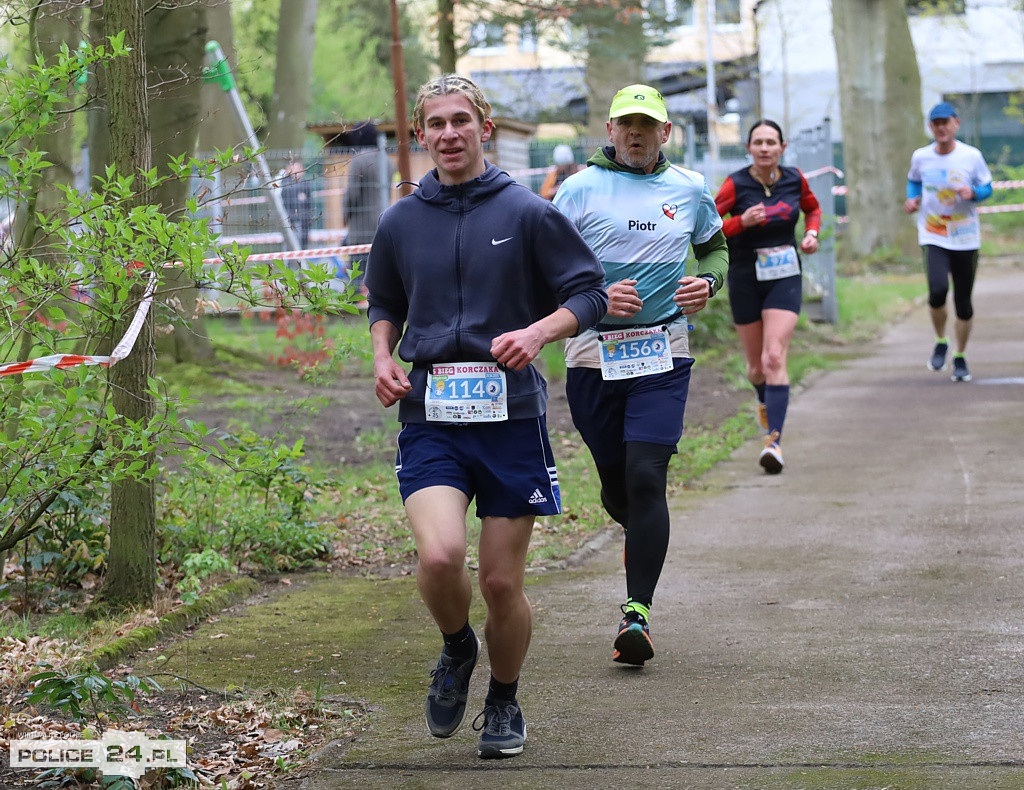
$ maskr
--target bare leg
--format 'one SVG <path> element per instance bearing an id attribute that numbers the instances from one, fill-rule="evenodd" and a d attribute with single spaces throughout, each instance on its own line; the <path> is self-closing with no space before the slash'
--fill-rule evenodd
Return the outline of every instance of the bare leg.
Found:
<path id="1" fill-rule="evenodd" d="M 763 321 L 757 321 L 749 324 L 735 325 L 736 330 L 742 345 L 747 367 L 747 378 L 754 387 L 765 384 L 765 374 L 762 364 L 763 336 Z"/>
<path id="2" fill-rule="evenodd" d="M 771 385 L 788 385 L 789 381 L 787 365 L 788 351 L 792 335 L 798 320 L 798 315 L 792 311 L 773 308 L 762 310 L 763 342 L 761 364 L 766 384 Z"/>
<path id="3" fill-rule="evenodd" d="M 511 683 L 518 679 L 530 643 L 532 631 L 532 610 L 524 588 L 526 554 L 534 522 L 534 516 L 514 518 L 483 517 L 479 551 L 479 582 L 482 594 L 487 604 L 487 618 L 485 628 L 486 642 L 492 677 L 502 683 Z"/>
<path id="4" fill-rule="evenodd" d="M 969 319 L 965 320 L 957 318 L 954 324 L 955 334 L 956 352 L 961 354 L 965 352 L 969 337 L 972 329 L 973 319 Z"/>
<path id="5" fill-rule="evenodd" d="M 472 592 L 471 585 L 465 565 L 466 547 L 466 531 L 465 518 L 469 503 L 467 496 L 457 489 L 445 486 L 432 486 L 415 492 L 406 499 L 406 509 L 416 543 L 418 557 L 417 582 L 422 599 L 442 632 L 451 634 L 460 630 L 468 620 Z"/>

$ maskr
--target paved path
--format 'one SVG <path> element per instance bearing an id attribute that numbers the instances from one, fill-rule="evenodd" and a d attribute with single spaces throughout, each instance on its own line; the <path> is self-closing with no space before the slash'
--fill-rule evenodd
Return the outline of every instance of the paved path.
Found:
<path id="1" fill-rule="evenodd" d="M 924 368 L 932 340 L 925 309 L 919 308 L 856 361 L 817 377 L 792 402 L 785 439 L 786 472 L 765 477 L 755 463 L 758 447 L 749 443 L 707 477 L 701 491 L 687 492 L 675 502 L 672 545 L 652 616 L 657 658 L 641 671 L 611 663 L 610 642 L 625 584 L 617 540 L 582 571 L 550 575 L 530 588 L 538 615 L 521 696 L 530 731 L 524 755 L 498 764 L 475 758 L 475 734 L 467 727 L 447 742 L 430 739 L 422 722 L 422 689 L 389 700 L 371 732 L 353 744 L 325 751 L 319 772 L 302 784 L 309 790 L 400 787 L 523 788 L 1024 788 L 1024 268 L 984 269 L 976 288 L 977 325 L 969 352 L 975 382 L 960 385 Z M 487 674 L 485 664 L 474 679 L 470 717 L 481 707 Z M 349 670 L 351 688 L 358 688 L 358 666 Z"/>

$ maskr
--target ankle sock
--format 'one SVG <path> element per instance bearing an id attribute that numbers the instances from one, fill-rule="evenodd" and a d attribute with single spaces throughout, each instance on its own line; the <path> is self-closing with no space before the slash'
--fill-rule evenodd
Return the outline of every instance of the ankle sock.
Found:
<path id="1" fill-rule="evenodd" d="M 646 605 L 642 603 L 628 599 L 625 607 L 625 611 L 633 611 L 640 615 L 648 622 L 650 621 L 650 604 Z"/>
<path id="2" fill-rule="evenodd" d="M 496 680 L 492 675 L 490 678 L 488 691 L 485 700 L 485 704 L 494 704 L 498 701 L 503 701 L 510 702 L 516 700 L 519 678 L 511 683 L 502 683 Z"/>
<path id="3" fill-rule="evenodd" d="M 467 621 L 465 626 L 457 632 L 453 634 L 446 634 L 442 632 L 445 653 L 450 657 L 462 659 L 472 657 L 476 650 L 475 634 Z"/>

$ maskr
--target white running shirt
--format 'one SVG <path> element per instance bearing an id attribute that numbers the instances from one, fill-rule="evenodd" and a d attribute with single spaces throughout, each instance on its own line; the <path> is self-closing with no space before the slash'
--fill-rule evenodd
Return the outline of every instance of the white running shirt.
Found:
<path id="1" fill-rule="evenodd" d="M 980 151 L 974 147 L 956 140 L 954 149 L 948 154 L 937 154 L 934 144 L 916 150 L 912 156 L 908 180 L 921 182 L 923 191 L 918 216 L 918 236 L 920 246 L 932 245 L 951 250 L 977 250 L 980 246 L 980 226 L 975 200 L 961 200 L 954 188 L 965 183 L 973 188 L 992 182 L 991 174 Z"/>

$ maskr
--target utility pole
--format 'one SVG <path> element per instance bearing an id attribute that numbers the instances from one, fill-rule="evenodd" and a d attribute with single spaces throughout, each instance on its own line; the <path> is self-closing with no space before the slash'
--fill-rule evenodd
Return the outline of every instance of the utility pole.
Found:
<path id="1" fill-rule="evenodd" d="M 410 156 L 410 146 L 407 114 L 403 47 L 401 41 L 397 0 L 390 0 L 391 24 L 392 28 L 391 59 L 394 93 L 396 132 L 398 147 L 398 167 L 401 183 L 400 194 L 404 196 L 411 193 Z"/>

